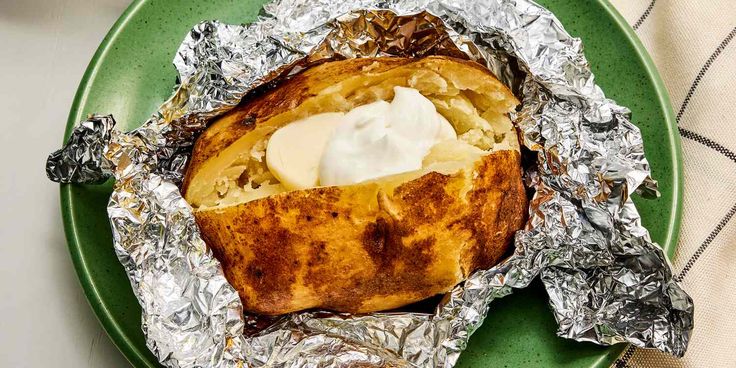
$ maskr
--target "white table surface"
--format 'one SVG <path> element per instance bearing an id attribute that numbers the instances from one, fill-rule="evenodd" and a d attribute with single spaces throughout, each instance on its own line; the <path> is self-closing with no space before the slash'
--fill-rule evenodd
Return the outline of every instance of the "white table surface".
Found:
<path id="1" fill-rule="evenodd" d="M 101 40 L 128 4 L 128 0 L 0 0 L 0 127 L 0 192 L 2 200 L 0 215 L 0 367 L 131 367 L 128 362 L 112 343 L 100 325 L 85 298 L 73 267 L 64 236 L 59 203 L 59 186 L 45 179 L 44 166 L 48 153 L 60 147 L 68 112 L 78 84 L 88 63 Z"/>

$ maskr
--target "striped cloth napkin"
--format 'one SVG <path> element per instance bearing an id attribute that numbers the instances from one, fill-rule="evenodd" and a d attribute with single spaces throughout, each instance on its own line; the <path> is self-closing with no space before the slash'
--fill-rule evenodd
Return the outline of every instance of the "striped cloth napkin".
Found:
<path id="1" fill-rule="evenodd" d="M 689 348 L 684 358 L 676 359 L 660 352 L 629 347 L 612 367 L 736 367 L 736 218 L 736 87 L 736 0 L 609 0 L 634 28 L 653 59 L 671 96 L 684 152 L 684 170 L 685 180 L 683 220 L 680 239 L 673 262 L 675 274 L 695 302 L 695 326 Z"/>

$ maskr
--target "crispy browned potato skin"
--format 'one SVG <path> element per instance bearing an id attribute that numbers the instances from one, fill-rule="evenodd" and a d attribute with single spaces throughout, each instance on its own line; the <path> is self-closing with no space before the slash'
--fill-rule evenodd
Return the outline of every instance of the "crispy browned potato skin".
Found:
<path id="1" fill-rule="evenodd" d="M 340 187 L 327 187 L 288 192 L 222 209 L 194 213 L 203 237 L 223 266 L 226 277 L 239 292 L 246 311 L 272 315 L 311 308 L 321 308 L 349 312 L 366 312 L 391 309 L 447 291 L 475 270 L 490 267 L 498 262 L 511 242 L 515 231 L 523 226 L 527 200 L 521 178 L 519 152 L 501 151 L 484 157 L 476 168 L 478 175 L 473 181 L 473 188 L 467 195 L 467 203 L 460 193 L 466 179 L 461 174 L 445 175 L 433 172 L 401 185 L 392 193 L 381 192 L 378 186 L 357 185 Z"/>
<path id="2" fill-rule="evenodd" d="M 275 315 L 312 308 L 358 313 L 392 309 L 448 291 L 472 272 L 496 264 L 507 250 L 515 232 L 524 225 L 527 202 L 521 174 L 520 154 L 515 151 L 507 150 L 489 154 L 476 163 L 472 173 L 460 172 L 450 175 L 433 172 L 390 189 L 375 183 L 364 183 L 348 186 L 316 188 L 286 192 L 229 207 L 194 211 L 203 238 L 221 262 L 227 279 L 239 292 L 246 312 Z M 258 98 L 245 102 L 213 124 L 197 141 L 182 191 L 185 193 L 191 177 L 206 160 L 216 155 L 261 122 L 298 106 L 317 91 L 358 73 L 368 64 L 376 72 L 417 60 L 387 58 L 372 66 L 377 59 L 355 59 L 348 63 L 330 63 L 307 70 Z M 471 67 L 486 71 L 473 62 L 461 61 Z"/>

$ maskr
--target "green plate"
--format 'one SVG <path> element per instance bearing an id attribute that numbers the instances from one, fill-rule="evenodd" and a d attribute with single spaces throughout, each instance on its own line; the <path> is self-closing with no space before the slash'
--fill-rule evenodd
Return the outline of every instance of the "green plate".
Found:
<path id="1" fill-rule="evenodd" d="M 113 113 L 121 129 L 132 129 L 144 121 L 171 94 L 176 74 L 171 62 L 178 46 L 191 27 L 202 20 L 218 19 L 230 23 L 241 23 L 255 20 L 263 0 L 169 1 L 138 0 L 134 2 L 113 26 L 91 61 L 78 89 L 67 123 L 67 137 L 73 124 L 91 113 Z M 645 224 L 653 237 L 671 255 L 677 242 L 681 211 L 682 178 L 680 144 L 666 91 L 648 55 L 632 30 L 610 4 L 602 0 L 544 0 L 540 3 L 556 13 L 569 32 L 583 39 L 587 57 L 606 95 L 633 110 L 634 121 L 643 131 L 646 152 L 663 196 L 655 201 L 636 200 Z M 106 209 L 112 186 L 110 182 L 99 186 L 61 185 L 61 208 L 71 255 L 86 295 L 108 334 L 135 367 L 159 367 L 157 361 L 146 347 L 140 325 L 140 310 L 124 272 L 114 253 Z M 488 319 L 472 338 L 459 367 L 561 367 L 607 367 L 625 346 L 602 347 L 589 343 L 579 343 L 555 337 L 556 324 L 547 306 L 545 292 L 537 285 L 493 303 Z"/>

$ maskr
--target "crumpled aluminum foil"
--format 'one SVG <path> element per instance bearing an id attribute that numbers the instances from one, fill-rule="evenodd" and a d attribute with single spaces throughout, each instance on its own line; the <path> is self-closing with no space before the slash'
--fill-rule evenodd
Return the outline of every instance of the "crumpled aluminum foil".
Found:
<path id="1" fill-rule="evenodd" d="M 110 116 L 104 116 L 90 115 L 88 119 L 75 125 L 64 148 L 51 154 L 47 160 L 46 171 L 48 178 L 57 182 L 67 182 L 95 184 L 104 182 L 110 175 L 110 162 L 102 158 L 108 144 L 112 140 L 111 136 L 117 132 L 112 129 L 116 121 Z"/>
<path id="2" fill-rule="evenodd" d="M 174 63 L 181 77 L 177 91 L 144 126 L 126 134 L 114 131 L 112 117 L 95 116 L 76 127 L 66 147 L 50 155 L 46 169 L 50 179 L 61 182 L 99 182 L 111 174 L 117 179 L 108 207 L 116 251 L 143 309 L 143 327 L 150 350 L 168 367 L 338 367 L 361 366 L 414 367 L 452 367 L 489 310 L 491 301 L 527 286 L 538 275 L 544 284 L 562 337 L 606 345 L 624 342 L 683 356 L 693 327 L 693 300 L 673 281 L 671 268 L 660 248 L 652 242 L 630 197 L 635 192 L 656 197 L 656 183 L 651 179 L 640 132 L 629 120 L 630 111 L 607 98 L 596 84 L 583 54 L 580 40 L 570 36 L 550 12 L 529 0 L 278 0 L 265 6 L 263 16 L 249 26 L 227 25 L 214 21 L 197 24 L 179 47 Z M 209 119 L 233 107 L 250 92 L 319 62 L 335 58 L 396 55 L 419 57 L 433 53 L 473 59 L 485 65 L 522 98 L 522 107 L 515 117 L 523 143 L 537 158 L 537 165 L 527 172 L 528 185 L 534 188 L 527 226 L 516 235 L 514 254 L 493 269 L 478 271 L 447 295 L 432 313 L 377 313 L 360 316 L 322 312 L 297 313 L 273 320 L 244 314 L 236 291 L 226 282 L 219 264 L 201 239 L 190 207 L 177 191 L 192 143 Z"/>

